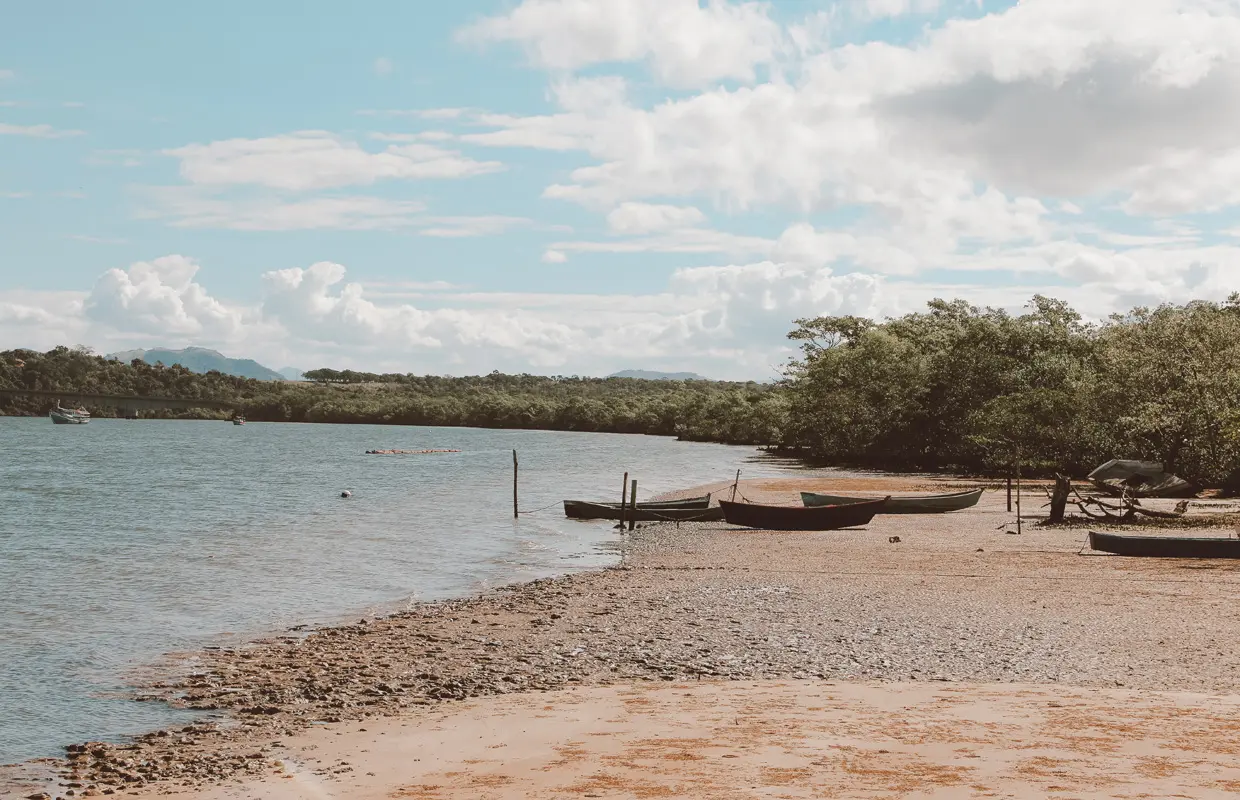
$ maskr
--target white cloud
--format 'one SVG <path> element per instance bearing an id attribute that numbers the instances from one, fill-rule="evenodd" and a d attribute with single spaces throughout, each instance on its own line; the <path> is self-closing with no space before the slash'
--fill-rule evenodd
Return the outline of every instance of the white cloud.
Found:
<path id="1" fill-rule="evenodd" d="M 425 226 L 418 231 L 419 235 L 444 238 L 456 238 L 497 235 L 514 227 L 528 225 L 531 221 L 525 218 L 494 215 L 490 216 L 453 216 L 427 217 L 419 222 Z"/>
<path id="2" fill-rule="evenodd" d="M 48 347 L 67 341 L 88 343 L 105 352 L 138 342 L 205 344 L 266 361 L 457 374 L 501 370 L 603 374 L 638 359 L 644 364 L 676 363 L 706 374 L 735 378 L 768 378 L 792 351 L 784 337 L 794 318 L 822 314 L 858 314 L 880 317 L 916 310 L 933 297 L 962 297 L 971 302 L 1017 309 L 1035 292 L 1046 291 L 1045 282 L 996 285 L 993 280 L 936 282 L 843 271 L 822 263 L 828 245 L 810 239 L 823 237 L 842 249 L 850 244 L 840 236 L 795 226 L 780 239 L 790 254 L 795 240 L 811 252 L 798 260 L 764 260 L 676 270 L 662 292 L 608 295 L 469 291 L 443 282 L 352 283 L 344 266 L 329 262 L 265 273 L 261 304 L 248 307 L 213 297 L 196 280 L 199 265 L 183 256 L 169 256 L 106 272 L 89 294 L 0 292 L 0 334 L 19 345 Z M 1110 250 L 1071 243 L 1042 243 L 999 260 L 1007 266 L 1019 263 L 1065 282 L 1059 295 L 1095 319 L 1137 304 L 1223 296 L 1240 288 L 1240 247 L 1134 248 Z M 981 274 L 994 264 L 984 255 L 954 265 Z"/>
<path id="3" fill-rule="evenodd" d="M 433 120 L 454 120 L 468 113 L 468 109 L 460 108 L 433 108 L 431 109 L 365 109 L 357 111 L 357 115 L 376 117 L 408 117 Z"/>
<path id="4" fill-rule="evenodd" d="M 852 0 L 851 5 L 854 13 L 863 18 L 874 19 L 899 17 L 912 14 L 929 14 L 938 10 L 940 6 L 940 0 Z"/>
<path id="5" fill-rule="evenodd" d="M 544 252 L 541 259 L 544 263 L 553 264 L 558 264 L 568 262 L 568 256 L 563 252 L 553 249 L 549 249 Z"/>
<path id="6" fill-rule="evenodd" d="M 5 81 L 13 80 L 16 76 L 15 70 L 7 69 L 0 69 L 0 82 Z"/>
<path id="7" fill-rule="evenodd" d="M 47 124 L 19 125 L 0 123 L 0 135 L 7 135 L 24 136 L 36 138 L 65 138 L 83 135 L 85 131 L 66 129 L 57 129 Z"/>
<path id="8" fill-rule="evenodd" d="M 698 208 L 650 204 L 634 202 L 624 202 L 608 214 L 607 220 L 610 230 L 617 234 L 642 234 L 695 226 L 707 221 L 705 216 Z"/>
<path id="9" fill-rule="evenodd" d="M 355 143 L 325 132 L 308 131 L 259 139 L 236 139 L 189 145 L 164 152 L 181 160 L 180 174 L 191 183 L 203 185 L 254 185 L 290 191 L 300 191 L 368 184 L 384 179 L 406 179 L 463 178 L 502 170 L 504 165 L 494 161 L 479 162 L 453 151 L 421 143 L 394 145 L 378 153 L 369 152 Z"/>
<path id="10" fill-rule="evenodd" d="M 800 58 L 785 58 L 773 79 L 749 87 L 712 89 L 644 106 L 634 103 L 620 78 L 603 74 L 573 79 L 553 74 L 551 88 L 559 110 L 538 116 L 479 114 L 475 121 L 491 129 L 460 136 L 468 144 L 585 152 L 593 161 L 546 188 L 544 195 L 607 210 L 625 202 L 708 198 L 730 213 L 775 206 L 803 210 L 864 209 L 870 222 L 907 248 L 942 254 L 980 242 L 1045 240 L 1048 203 L 1070 213 L 1075 199 L 1118 194 L 1129 213 L 1153 215 L 1215 211 L 1240 205 L 1240 93 L 1240 14 L 1235 3 L 1212 0 L 1028 0 L 1001 12 L 943 23 L 907 44 L 872 42 L 815 50 L 807 45 Z M 520 40 L 548 68 L 571 69 L 608 60 L 658 59 L 658 42 L 675 40 L 670 22 L 656 35 L 631 45 L 627 17 L 638 5 L 526 1 L 507 14 L 470 27 L 472 37 Z M 866 13 L 912 13 L 934 11 L 934 2 L 873 0 Z M 741 5 L 694 3 L 675 7 L 687 14 L 719 14 L 735 20 Z M 745 24 L 764 32 L 770 20 L 760 13 Z M 696 51 L 686 39 L 673 49 L 687 58 Z"/>
<path id="11" fill-rule="evenodd" d="M 768 15 L 768 6 L 758 2 L 710 2 L 703 7 L 697 0 L 526 0 L 506 14 L 480 19 L 457 34 L 464 42 L 514 42 L 523 46 L 534 64 L 554 70 L 575 70 L 599 63 L 648 61 L 657 78 L 672 86 L 696 86 L 724 79 L 754 81 L 756 66 L 775 62 L 784 45 L 781 28 Z"/>
<path id="12" fill-rule="evenodd" d="M 147 203 L 138 214 L 139 218 L 167 220 L 172 227 L 256 231 L 284 231 L 326 229 L 357 230 L 389 230 L 415 226 L 427 207 L 421 201 L 395 200 L 364 196 L 322 197 L 290 200 L 279 196 L 240 197 L 224 196 L 190 187 L 155 187 L 146 190 Z"/>
<path id="13" fill-rule="evenodd" d="M 387 77 L 394 71 L 394 64 L 391 59 L 384 57 L 380 57 L 375 59 L 372 66 L 375 74 L 379 77 Z"/>
<path id="14" fill-rule="evenodd" d="M 84 304 L 84 314 L 89 321 L 121 331 L 188 337 L 202 337 L 213 340 L 230 338 L 241 332 L 243 314 L 210 296 L 204 288 L 193 280 L 200 267 L 191 259 L 178 255 L 169 255 L 146 262 L 136 262 L 126 270 L 111 268 L 99 278 Z"/>

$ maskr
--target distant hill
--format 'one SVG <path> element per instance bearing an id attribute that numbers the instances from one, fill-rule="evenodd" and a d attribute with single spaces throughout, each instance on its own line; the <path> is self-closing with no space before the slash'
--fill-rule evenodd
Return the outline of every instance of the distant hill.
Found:
<path id="1" fill-rule="evenodd" d="M 676 372 L 672 373 L 643 370 L 624 370 L 608 376 L 609 377 L 642 379 L 649 380 L 710 380 L 703 376 L 690 372 Z"/>
<path id="2" fill-rule="evenodd" d="M 214 350 L 198 347 L 188 347 L 181 350 L 174 350 L 163 348 L 123 351 L 107 355 L 108 358 L 129 362 L 136 358 L 151 364 L 161 363 L 167 366 L 179 364 L 194 373 L 204 373 L 215 370 L 228 375 L 263 380 L 285 380 L 285 376 L 250 359 L 237 359 L 229 358 Z"/>

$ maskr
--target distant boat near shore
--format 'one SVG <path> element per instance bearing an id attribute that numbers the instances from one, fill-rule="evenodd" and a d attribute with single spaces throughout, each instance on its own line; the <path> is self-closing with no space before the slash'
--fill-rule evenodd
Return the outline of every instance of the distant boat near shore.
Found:
<path id="1" fill-rule="evenodd" d="M 943 513 L 966 509 L 976 505 L 983 493 L 984 489 L 975 489 L 955 493 L 921 496 L 894 496 L 887 498 L 887 502 L 878 513 L 887 514 L 920 514 Z M 801 492 L 802 503 L 808 507 L 852 504 L 873 501 L 882 498 L 841 496 L 807 492 Z"/>
<path id="2" fill-rule="evenodd" d="M 232 423 L 235 425 L 243 425 L 246 423 L 246 419 L 242 416 L 237 416 L 232 419 Z"/>
<path id="3" fill-rule="evenodd" d="M 54 424 L 86 424 L 90 422 L 91 416 L 84 408 L 72 409 L 64 409 L 57 403 L 56 407 L 49 412 L 49 416 Z"/>

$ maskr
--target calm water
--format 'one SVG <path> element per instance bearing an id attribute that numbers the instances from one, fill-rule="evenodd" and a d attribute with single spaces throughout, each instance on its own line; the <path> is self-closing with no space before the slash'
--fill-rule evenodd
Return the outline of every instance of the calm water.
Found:
<path id="1" fill-rule="evenodd" d="M 171 722 L 177 715 L 162 706 L 117 699 L 124 673 L 169 651 L 249 636 L 290 625 L 389 610 L 409 602 L 464 594 L 493 585 L 610 563 L 616 535 L 606 523 L 568 522 L 556 506 L 514 522 L 511 517 L 512 448 L 520 453 L 522 509 L 536 509 L 569 497 L 614 499 L 626 469 L 640 480 L 639 496 L 730 477 L 742 466 L 747 476 L 777 473 L 777 467 L 752 462 L 755 450 L 640 436 L 465 429 L 204 422 L 97 420 L 86 426 L 53 426 L 47 418 L 0 418 L 0 764 L 56 753 L 66 743 L 138 732 Z M 400 456 L 364 456 L 375 448 L 454 448 L 462 453 Z"/>

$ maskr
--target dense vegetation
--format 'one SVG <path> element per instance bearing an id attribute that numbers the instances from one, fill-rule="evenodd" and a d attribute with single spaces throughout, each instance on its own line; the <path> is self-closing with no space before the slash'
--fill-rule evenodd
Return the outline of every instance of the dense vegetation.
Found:
<path id="1" fill-rule="evenodd" d="M 702 381 L 659 381 L 492 374 L 485 376 L 456 378 L 435 376 L 387 375 L 319 370 L 306 374 L 317 383 L 252 380 L 211 372 L 196 374 L 178 365 L 167 367 L 136 360 L 126 363 L 106 360 L 82 348 L 59 347 L 46 353 L 22 350 L 0 353 L 0 387 L 79 391 L 93 393 L 226 400 L 250 420 L 345 423 L 364 423 L 570 430 L 673 435 L 695 440 L 756 444 L 778 441 L 776 426 L 783 420 L 784 396 L 769 384 Z M 44 414 L 51 404 L 43 400 L 18 398 L 0 410 L 12 414 Z M 161 416 L 219 417 L 227 414 L 201 410 L 192 412 L 161 412 Z M 90 409 L 103 416 L 115 412 L 109 409 Z"/>
<path id="2" fill-rule="evenodd" d="M 1005 469 L 1017 459 L 1030 467 L 1079 475 L 1106 459 L 1121 457 L 1161 460 L 1167 470 L 1204 485 L 1219 484 L 1240 464 L 1240 299 L 1136 309 L 1097 325 L 1087 324 L 1066 303 L 1038 296 L 1020 316 L 959 302 L 930 302 L 928 310 L 880 323 L 854 317 L 829 317 L 801 320 L 789 337 L 802 343 L 803 357 L 790 366 L 787 386 L 790 402 L 785 438 L 823 460 L 902 468 Z"/>
<path id="3" fill-rule="evenodd" d="M 253 420 L 413 424 L 648 433 L 693 439 L 781 446 L 822 462 L 891 468 L 1005 471 L 1018 460 L 1030 470 L 1082 473 L 1110 457 L 1160 459 L 1168 470 L 1206 486 L 1221 483 L 1240 466 L 1240 299 L 1140 309 L 1091 325 L 1063 302 L 1038 296 L 1018 315 L 959 302 L 933 301 L 926 311 L 880 322 L 849 316 L 799 320 L 790 337 L 803 348 L 780 384 L 492 375 L 460 378 L 316 370 L 305 374 L 315 382 L 266 382 L 170 367 L 108 361 L 81 349 L 57 348 L 45 354 L 16 350 L 0 354 L 0 387 L 59 389 L 114 394 L 224 399 Z M 46 413 L 47 402 L 18 399 L 2 410 L 12 413 Z"/>

